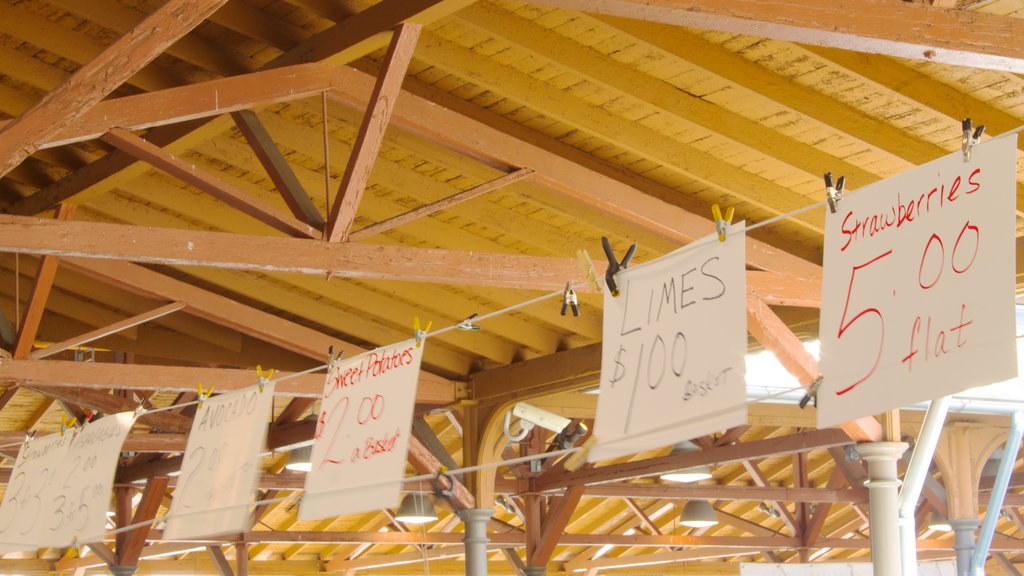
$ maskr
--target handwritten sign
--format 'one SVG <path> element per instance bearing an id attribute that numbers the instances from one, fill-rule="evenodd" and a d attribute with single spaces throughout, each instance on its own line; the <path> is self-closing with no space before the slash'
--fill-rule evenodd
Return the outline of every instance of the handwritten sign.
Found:
<path id="1" fill-rule="evenodd" d="M 410 340 L 365 353 L 335 365 L 326 378 L 312 452 L 312 470 L 306 475 L 305 492 L 297 515 L 301 521 L 397 506 L 405 468 L 410 428 L 423 349 Z"/>
<path id="2" fill-rule="evenodd" d="M 180 473 L 169 512 L 164 537 L 168 539 L 186 539 L 247 531 L 250 527 L 249 506 L 261 469 L 260 454 L 265 449 L 267 426 L 271 413 L 275 383 L 267 382 L 261 391 L 258 385 L 206 399 L 198 411 L 192 424 Z"/>
<path id="3" fill-rule="evenodd" d="M 8 545 L 17 546 L 18 551 L 36 549 L 46 535 L 47 508 L 51 498 L 50 487 L 62 463 L 66 459 L 73 437 L 73 433 L 67 432 L 28 440 L 24 443 L 19 453 L 0 507 L 0 545 L 6 549 Z"/>
<path id="4" fill-rule="evenodd" d="M 1016 171 L 1016 137 L 991 140 L 976 147 L 969 162 L 958 152 L 856 191 L 840 200 L 838 212 L 827 216 L 820 332 L 823 382 L 819 392 L 818 427 L 824 427 L 1016 376 L 1014 308 Z"/>
<path id="5" fill-rule="evenodd" d="M 654 261 L 621 273 L 617 280 L 622 292 L 618 298 L 605 291 L 601 380 L 595 434 L 599 441 L 588 457 L 592 462 L 664 446 L 745 423 L 747 412 L 745 404 L 744 361 L 747 345 L 745 302 L 745 234 L 733 230 L 724 243 L 706 238 Z"/>
<path id="6" fill-rule="evenodd" d="M 68 450 L 52 481 L 42 519 L 45 527 L 39 546 L 66 547 L 76 541 L 82 543 L 101 541 L 104 537 L 111 492 L 116 468 L 123 444 L 134 422 L 134 412 L 124 412 L 105 417 L 86 424 L 76 432 Z"/>

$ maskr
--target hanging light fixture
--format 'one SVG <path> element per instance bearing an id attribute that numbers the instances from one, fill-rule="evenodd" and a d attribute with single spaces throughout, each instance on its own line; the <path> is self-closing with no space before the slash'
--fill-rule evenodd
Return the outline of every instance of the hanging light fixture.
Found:
<path id="1" fill-rule="evenodd" d="M 682 525 L 692 528 L 700 528 L 713 526 L 719 523 L 715 509 L 705 500 L 689 500 L 683 508 L 679 522 Z"/>
<path id="2" fill-rule="evenodd" d="M 673 482 L 688 483 L 712 478 L 711 466 L 707 465 L 700 465 L 684 469 L 670 472 L 660 475 L 660 479 Z M 700 450 L 700 448 L 690 441 L 685 441 L 674 445 L 670 455 L 676 455 Z"/>
<path id="3" fill-rule="evenodd" d="M 294 471 L 309 472 L 312 467 L 311 461 L 312 451 L 312 444 L 294 449 L 288 453 L 288 462 L 285 466 L 286 469 Z"/>
<path id="4" fill-rule="evenodd" d="M 929 529 L 935 531 L 948 532 L 952 531 L 952 527 L 947 519 L 939 513 L 933 511 L 930 515 L 928 519 L 927 525 Z"/>
<path id="5" fill-rule="evenodd" d="M 432 501 L 428 495 L 421 493 L 408 493 L 402 500 L 395 516 L 395 520 L 408 524 L 421 524 L 436 521 L 438 517 Z"/>

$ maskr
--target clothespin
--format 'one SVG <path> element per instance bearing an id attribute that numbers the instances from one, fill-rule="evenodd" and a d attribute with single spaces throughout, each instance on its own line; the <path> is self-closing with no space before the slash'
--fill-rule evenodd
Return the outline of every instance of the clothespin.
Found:
<path id="1" fill-rule="evenodd" d="M 561 309 L 561 315 L 566 316 L 567 308 L 571 306 L 574 317 L 579 317 L 579 312 L 578 299 L 573 287 L 572 282 L 567 282 L 567 283 L 563 292 L 563 299 Z"/>
<path id="2" fill-rule="evenodd" d="M 265 375 L 260 364 L 256 368 L 257 372 L 258 380 L 257 382 L 259 391 L 262 392 L 266 384 L 270 382 L 272 378 L 274 373 L 274 369 L 270 368 Z"/>
<path id="3" fill-rule="evenodd" d="M 602 290 L 601 284 L 598 280 L 596 268 L 587 251 L 583 249 L 577 250 L 577 256 L 583 267 L 585 275 L 584 282 L 590 284 L 596 292 L 600 293 Z"/>
<path id="4" fill-rule="evenodd" d="M 74 429 L 77 423 L 77 417 L 72 417 L 69 421 L 66 414 L 62 414 L 61 421 L 61 425 L 60 434 L 62 437 L 67 430 Z"/>
<path id="5" fill-rule="evenodd" d="M 972 120 L 966 117 L 962 122 L 963 135 L 962 136 L 962 145 L 963 161 L 966 162 L 970 160 L 972 151 L 975 146 L 980 143 L 980 140 L 985 130 L 984 124 L 979 126 L 972 132 Z"/>
<path id="6" fill-rule="evenodd" d="M 481 328 L 473 323 L 473 319 L 479 314 L 474 313 L 461 321 L 456 325 L 456 329 L 464 331 L 479 331 Z"/>
<path id="7" fill-rule="evenodd" d="M 636 242 L 632 244 L 627 251 L 621 262 L 617 260 L 607 237 L 602 237 L 602 245 L 609 263 L 605 276 L 605 281 L 613 296 L 617 297 L 620 293 L 614 278 L 619 271 L 626 269 L 635 253 L 637 246 Z"/>
<path id="8" fill-rule="evenodd" d="M 727 208 L 724 219 L 720 207 L 717 203 L 712 205 L 712 213 L 715 223 L 719 241 L 722 242 L 726 241 L 728 226 L 730 225 L 734 215 L 734 208 L 732 207 Z"/>
<path id="9" fill-rule="evenodd" d="M 416 344 L 416 347 L 420 347 L 423 341 L 426 337 L 432 325 L 432 321 L 427 322 L 425 328 L 421 329 L 420 320 L 418 316 L 414 316 L 413 320 L 414 336 Z"/>
<path id="10" fill-rule="evenodd" d="M 80 546 L 77 540 L 77 536 L 73 536 L 72 541 L 70 545 L 65 552 L 62 559 L 74 560 L 80 557 Z"/>
<path id="11" fill-rule="evenodd" d="M 824 174 L 824 179 L 826 190 L 826 199 L 831 213 L 835 214 L 837 210 L 838 204 L 843 195 L 845 184 L 845 176 L 840 176 L 835 186 L 833 184 L 831 171 Z"/>
<path id="12" fill-rule="evenodd" d="M 333 349 L 333 345 L 329 345 L 328 352 L 327 365 L 328 373 L 332 370 L 335 364 L 337 364 L 341 360 L 344 355 L 344 350 L 340 351 L 337 355 L 334 354 Z"/>
<path id="13" fill-rule="evenodd" d="M 823 378 L 820 374 L 809 384 L 806 394 L 799 403 L 801 409 L 805 408 L 807 404 L 813 400 L 815 408 L 817 404 L 818 391 L 822 382 Z"/>
<path id="14" fill-rule="evenodd" d="M 204 391 L 202 383 L 198 383 L 198 408 L 201 409 L 205 400 L 209 398 L 212 394 L 214 387 L 212 386 L 208 389 Z"/>

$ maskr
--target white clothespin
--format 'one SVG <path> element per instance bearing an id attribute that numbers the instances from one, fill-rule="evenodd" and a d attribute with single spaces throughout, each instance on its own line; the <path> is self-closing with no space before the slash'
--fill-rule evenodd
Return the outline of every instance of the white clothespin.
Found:
<path id="1" fill-rule="evenodd" d="M 962 145 L 963 161 L 966 162 L 970 160 L 973 149 L 979 142 L 985 130 L 985 126 L 981 125 L 972 131 L 972 120 L 966 117 L 962 122 L 963 135 L 962 136 Z"/>
<path id="2" fill-rule="evenodd" d="M 480 329 L 479 325 L 474 324 L 473 319 L 479 314 L 474 313 L 461 321 L 456 325 L 456 329 L 463 331 L 479 331 Z"/>
<path id="3" fill-rule="evenodd" d="M 830 213 L 835 214 L 837 210 L 839 202 L 843 196 L 845 184 L 845 176 L 840 176 L 835 186 L 833 183 L 831 171 L 824 174 L 824 179 L 826 190 L 826 199 L 829 207 Z"/>

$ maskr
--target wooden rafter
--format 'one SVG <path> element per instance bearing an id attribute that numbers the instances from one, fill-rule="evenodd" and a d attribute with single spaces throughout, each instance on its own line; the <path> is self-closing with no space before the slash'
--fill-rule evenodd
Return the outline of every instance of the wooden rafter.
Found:
<path id="1" fill-rule="evenodd" d="M 541 526 L 542 530 L 537 545 L 527 559 L 527 566 L 545 566 L 551 558 L 555 548 L 560 543 L 570 519 L 585 491 L 585 486 L 577 485 L 568 488 L 563 495 L 555 497 L 550 501 L 546 512 L 543 516 Z"/>
<path id="2" fill-rule="evenodd" d="M 169 0 L 129 32 L 117 40 L 99 55 L 81 68 L 56 89 L 50 92 L 37 104 L 0 130 L 0 176 L 4 175 L 38 149 L 39 145 L 87 110 L 162 53 L 165 49 L 198 25 L 227 0 Z"/>
<path id="3" fill-rule="evenodd" d="M 382 141 L 409 65 L 421 30 L 419 25 L 406 23 L 399 26 L 395 32 L 372 92 L 336 198 L 333 204 L 324 237 L 330 241 L 346 241 Z"/>
<path id="4" fill-rule="evenodd" d="M 251 386 L 258 380 L 255 370 L 93 362 L 87 363 L 57 360 L 38 361 L 34 360 L 16 360 L 0 363 L 0 380 L 26 386 L 40 386 L 78 390 L 105 390 L 114 389 L 131 391 L 152 390 L 166 392 L 195 392 L 195 382 L 215 383 L 218 391 L 227 392 Z M 324 374 L 309 374 L 288 379 L 276 385 L 276 396 L 289 397 L 318 398 L 323 392 Z M 415 401 L 422 405 L 442 405 L 457 401 L 458 393 L 454 383 L 438 379 L 427 381 L 420 380 Z M 277 371 L 279 377 L 289 376 L 287 371 Z"/>
<path id="5" fill-rule="evenodd" d="M 231 114 L 232 118 L 247 141 L 292 212 L 294 216 L 316 229 L 323 229 L 324 220 L 276 145 L 268 131 L 255 113 L 249 110 L 240 110 Z"/>
<path id="6" fill-rule="evenodd" d="M 115 128 L 103 135 L 102 140 L 123 151 L 162 170 L 232 206 L 275 229 L 291 236 L 313 238 L 317 236 L 314 230 L 307 224 L 250 194 L 249 194 L 222 180 L 197 168 L 195 164 L 182 159 L 134 134 L 121 128 Z"/>
<path id="7" fill-rule="evenodd" d="M 752 336 L 775 355 L 786 369 L 799 381 L 802 386 L 807 387 L 819 374 L 816 360 L 804 349 L 801 342 L 777 315 L 773 312 L 765 301 L 755 296 L 748 295 L 747 306 L 748 329 Z M 881 438 L 881 426 L 875 419 L 866 417 L 842 424 L 842 429 L 848 433 L 852 439 L 860 441 L 876 441 Z"/>
<path id="8" fill-rule="evenodd" d="M 174 302 L 109 325 L 61 342 L 49 345 L 30 354 L 31 359 L 40 359 L 48 357 L 74 347 L 80 346 L 126 329 L 161 317 L 185 308 L 185 303 Z"/>
<path id="9" fill-rule="evenodd" d="M 938 9 L 918 3 L 894 3 L 883 0 L 847 0 L 843 2 L 819 3 L 812 0 L 790 0 L 768 4 L 754 0 L 605 0 L 598 2 L 583 0 L 543 0 L 543 4 L 588 12 L 646 20 L 693 28 L 714 30 L 899 57 L 1020 73 L 1024 71 L 1024 48 L 1017 40 L 1024 32 L 1024 23 L 1017 18 L 977 12 Z M 913 33 L 908 35 L 906 22 L 914 22 Z"/>
<path id="10" fill-rule="evenodd" d="M 58 266 L 58 257 L 53 254 L 41 257 L 31 292 L 28 299 L 21 324 L 18 328 L 13 357 L 18 358 L 25 358 L 29 356 L 32 350 L 46 304 Z M 75 211 L 75 206 L 66 204 L 58 207 L 55 216 L 56 221 L 67 221 L 71 219 Z M 21 304 L 15 302 L 16 307 Z"/>
<path id="11" fill-rule="evenodd" d="M 203 289 L 136 265 L 120 262 L 85 261 L 70 257 L 63 262 L 65 266 L 84 275 L 147 297 L 184 302 L 188 305 L 189 313 L 301 355 L 321 361 L 326 360 L 328 348 L 333 347 L 336 351 L 344 351 L 346 356 L 350 358 L 367 350 L 349 343 Z M 429 372 L 421 371 L 419 381 L 421 386 L 426 382 L 450 382 Z"/>
<path id="12" fill-rule="evenodd" d="M 522 168 L 451 196 L 423 206 L 352 232 L 348 236 L 349 241 L 353 242 L 379 234 L 395 228 L 413 220 L 427 216 L 511 184 L 520 180 L 527 178 L 533 174 L 533 170 L 528 168 Z"/>
<path id="13" fill-rule="evenodd" d="M 792 513 L 783 505 L 779 501 L 769 500 L 764 500 L 768 505 L 778 513 L 780 518 L 793 535 L 799 535 L 798 522 Z M 763 488 L 769 486 L 768 480 L 757 464 L 752 460 L 746 460 L 742 464 L 750 476 L 755 486 Z"/>
<path id="14" fill-rule="evenodd" d="M 51 398 L 98 412 L 109 414 L 134 411 L 139 404 L 120 396 L 93 390 L 64 387 L 42 386 L 34 385 L 25 387 Z M 165 412 L 156 412 L 140 415 L 140 421 L 166 432 L 187 433 L 191 427 L 191 418 L 182 415 Z"/>
<path id="15" fill-rule="evenodd" d="M 404 247 L 400 246 L 324 243 L 312 240 L 239 235 L 219 232 L 161 229 L 101 223 L 75 222 L 60 223 L 64 228 L 45 228 L 56 223 L 47 220 L 0 215 L 0 251 L 40 254 L 56 254 L 172 265 L 192 265 L 266 272 L 281 272 L 355 278 L 367 278 L 527 289 L 558 289 L 582 272 L 575 259 Z"/>
<path id="16" fill-rule="evenodd" d="M 160 476 L 148 479 L 140 501 L 136 508 L 131 524 L 136 525 L 153 519 L 161 506 L 168 483 L 168 477 Z M 130 531 L 124 541 L 123 546 L 119 546 L 116 551 L 117 555 L 118 565 L 125 566 L 133 566 L 137 564 L 152 526 L 148 524 Z"/>
<path id="17" fill-rule="evenodd" d="M 713 222 L 625 184 L 504 133 L 490 126 L 434 104 L 419 96 L 403 91 L 402 98 L 403 104 L 394 111 L 390 123 L 489 165 L 506 170 L 515 166 L 528 166 L 535 171 L 532 182 L 592 207 L 614 219 L 634 225 L 676 244 L 684 244 L 715 231 Z M 748 237 L 747 242 L 747 261 L 759 269 L 784 273 L 820 283 L 821 269 L 817 265 Z M 341 88 L 330 90 L 329 96 L 358 110 L 371 94 L 374 80 L 370 75 L 346 68 L 342 73 L 345 78 Z"/>
<path id="18" fill-rule="evenodd" d="M 103 101 L 98 103 L 40 145 L 40 149 L 64 145 L 98 138 L 113 128 L 139 130 L 242 111 L 250 108 L 298 99 L 318 94 L 336 85 L 337 68 L 322 64 L 304 64 L 295 66 L 256 72 Z M 0 121 L 1 130 L 12 121 Z"/>
<path id="19" fill-rule="evenodd" d="M 809 450 L 849 444 L 850 440 L 841 430 L 826 429 L 713 448 L 708 450 L 694 451 L 570 472 L 566 471 L 549 477 L 542 476 L 536 480 L 535 488 L 540 491 L 567 487 L 578 484 L 592 484 L 652 475 L 695 466 L 747 460 L 775 455 L 784 455 Z"/>

